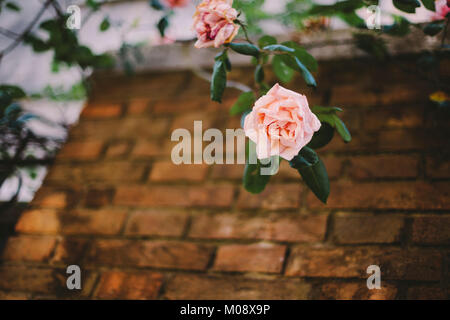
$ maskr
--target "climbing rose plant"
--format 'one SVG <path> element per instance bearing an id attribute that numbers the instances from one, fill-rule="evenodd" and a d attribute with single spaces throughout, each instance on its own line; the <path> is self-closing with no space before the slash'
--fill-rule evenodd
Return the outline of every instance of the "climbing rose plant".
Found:
<path id="1" fill-rule="evenodd" d="M 290 166 L 299 172 L 306 184 L 321 201 L 326 203 L 330 190 L 328 175 L 325 166 L 315 151 L 330 142 L 336 130 L 347 143 L 351 140 L 351 136 L 345 125 L 337 115 L 339 108 L 317 107 L 310 108 L 306 96 L 284 88 L 277 83 L 269 90 L 270 86 L 265 81 L 264 68 L 269 62 L 281 81 L 290 82 L 294 72 L 299 72 L 308 86 L 316 87 L 316 82 L 311 72 L 317 70 L 317 62 L 304 48 L 294 42 L 286 42 L 279 44 L 276 38 L 264 34 L 255 45 L 247 36 L 244 22 L 238 19 L 238 12 L 232 6 L 233 0 L 204 0 L 198 5 L 194 18 L 194 26 L 198 39 L 195 46 L 199 48 L 209 47 L 224 48 L 216 57 L 211 82 L 211 100 L 221 102 L 227 80 L 227 72 L 231 70 L 231 63 L 227 54 L 229 49 L 243 55 L 252 56 L 256 62 L 255 76 L 256 94 L 251 91 L 242 93 L 231 110 L 232 115 L 242 113 L 241 121 L 246 135 L 250 140 L 248 148 L 257 153 L 257 162 L 251 164 L 247 156 L 243 180 L 243 185 L 249 192 L 256 193 L 263 191 L 271 176 L 263 174 L 261 169 L 268 158 L 278 157 L 289 161 Z M 234 41 L 240 25 L 244 30 L 246 42 Z"/>

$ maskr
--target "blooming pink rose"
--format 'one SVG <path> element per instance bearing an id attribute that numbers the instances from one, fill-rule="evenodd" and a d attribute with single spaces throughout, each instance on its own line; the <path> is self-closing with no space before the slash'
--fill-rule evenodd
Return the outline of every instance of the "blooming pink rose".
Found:
<path id="1" fill-rule="evenodd" d="M 213 46 L 217 48 L 222 44 L 231 42 L 236 35 L 239 29 L 238 25 L 233 22 L 237 19 L 238 12 L 232 7 L 233 0 L 205 0 L 198 5 L 194 18 L 194 28 L 197 34 L 198 39 L 194 46 L 198 48 L 212 47 Z"/>
<path id="2" fill-rule="evenodd" d="M 307 100 L 305 96 L 284 88 L 277 84 L 270 89 L 268 93 L 257 100 L 251 112 L 246 116 L 244 124 L 244 130 L 249 139 L 256 143 L 256 151 L 258 159 L 264 159 L 274 155 L 278 155 L 286 160 L 290 160 L 297 155 L 301 148 L 309 143 L 314 133 L 319 130 L 321 124 L 316 115 L 311 112 Z"/>
<path id="3" fill-rule="evenodd" d="M 450 11 L 450 1 L 448 0 L 438 0 L 435 2 L 436 12 L 432 17 L 432 20 L 442 20 L 446 18 L 446 16 Z"/>
<path id="4" fill-rule="evenodd" d="M 166 5 L 171 8 L 179 7 L 183 7 L 187 5 L 189 2 L 189 0 L 165 0 Z"/>

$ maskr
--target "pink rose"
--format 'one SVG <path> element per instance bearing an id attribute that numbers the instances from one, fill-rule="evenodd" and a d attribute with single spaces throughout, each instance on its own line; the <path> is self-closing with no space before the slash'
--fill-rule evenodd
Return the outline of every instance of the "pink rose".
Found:
<path id="1" fill-rule="evenodd" d="M 297 155 L 301 148 L 309 143 L 314 133 L 319 130 L 321 124 L 317 117 L 310 110 L 305 96 L 284 88 L 277 84 L 272 87 L 268 93 L 257 100 L 251 112 L 246 116 L 244 124 L 244 130 L 249 139 L 256 143 L 256 151 L 258 159 L 264 159 L 274 155 L 278 155 L 286 160 L 290 160 Z"/>
<path id="2" fill-rule="evenodd" d="M 204 0 L 198 6 L 194 18 L 194 28 L 197 34 L 198 41 L 194 44 L 196 48 L 214 47 L 218 47 L 223 44 L 231 42 L 236 35 L 240 27 L 233 22 L 237 19 L 238 12 L 232 7 L 232 0 Z"/>
<path id="3" fill-rule="evenodd" d="M 441 20 L 445 19 L 447 14 L 450 12 L 450 1 L 448 0 L 437 0 L 435 3 L 436 9 L 436 13 L 432 16 L 432 20 Z"/>
<path id="4" fill-rule="evenodd" d="M 183 7 L 187 5 L 189 1 L 190 0 L 165 0 L 166 5 L 171 8 L 179 7 Z"/>

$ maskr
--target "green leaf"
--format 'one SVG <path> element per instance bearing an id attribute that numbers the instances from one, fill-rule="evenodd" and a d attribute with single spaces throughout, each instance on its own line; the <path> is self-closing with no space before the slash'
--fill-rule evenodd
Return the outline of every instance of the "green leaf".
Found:
<path id="1" fill-rule="evenodd" d="M 275 39 L 274 37 L 267 35 L 266 35 L 262 37 L 258 40 L 258 46 L 261 48 L 271 45 L 273 45 L 277 43 L 276 37 Z"/>
<path id="2" fill-rule="evenodd" d="M 104 31 L 108 30 L 110 26 L 110 22 L 108 18 L 109 17 L 105 17 L 101 23 L 99 27 L 100 31 L 104 32 Z"/>
<path id="3" fill-rule="evenodd" d="M 230 115 L 236 115 L 251 109 L 255 101 L 255 98 L 253 92 L 244 92 L 239 96 L 237 100 L 233 105 L 230 110 Z"/>
<path id="4" fill-rule="evenodd" d="M 428 35 L 430 36 L 434 36 L 438 34 L 444 29 L 445 25 L 445 23 L 436 21 L 437 22 L 432 22 L 428 24 L 423 28 L 423 32 Z"/>
<path id="5" fill-rule="evenodd" d="M 294 75 L 294 70 L 289 67 L 284 63 L 282 57 L 279 55 L 277 55 L 273 57 L 272 62 L 272 68 L 275 74 L 282 82 L 287 83 L 291 81 Z"/>
<path id="6" fill-rule="evenodd" d="M 256 149 L 255 143 L 250 140 L 247 146 L 247 152 L 245 170 L 244 168 L 243 182 L 244 188 L 248 191 L 255 194 L 262 192 L 265 188 L 270 179 L 271 175 L 261 175 L 261 168 L 265 166 L 258 160 L 256 164 L 250 164 L 249 161 L 248 150 L 251 148 Z"/>
<path id="7" fill-rule="evenodd" d="M 90 7 L 91 9 L 95 11 L 99 9 L 100 7 L 100 3 L 95 0 L 86 0 L 86 6 Z"/>
<path id="8" fill-rule="evenodd" d="M 319 199 L 326 204 L 330 191 L 330 187 L 328 175 L 325 167 L 322 161 L 312 149 L 307 147 L 303 147 L 300 151 L 298 155 L 293 158 L 290 162 L 291 167 L 295 168 L 299 172 L 303 179 L 306 184 L 316 196 Z"/>
<path id="9" fill-rule="evenodd" d="M 435 12 L 436 10 L 435 4 L 435 0 L 421 0 L 421 1 L 425 8 L 431 11 Z"/>
<path id="10" fill-rule="evenodd" d="M 300 71 L 307 85 L 310 86 L 316 87 L 317 85 L 315 80 L 311 73 L 309 71 L 297 57 L 293 57 L 296 64 L 298 68 L 298 71 Z"/>
<path id="11" fill-rule="evenodd" d="M 210 95 L 211 93 L 211 100 L 221 103 L 222 101 L 222 96 L 226 86 L 226 69 L 225 62 L 222 60 L 217 60 L 214 65 L 213 73 L 212 77 Z"/>
<path id="12" fill-rule="evenodd" d="M 256 57 L 259 57 L 260 52 L 258 48 L 255 45 L 247 43 L 230 43 L 226 45 L 232 49 L 232 50 L 236 52 L 244 55 L 248 55 Z"/>
<path id="13" fill-rule="evenodd" d="M 356 42 L 356 46 L 360 49 L 373 56 L 379 60 L 383 60 L 388 57 L 388 53 L 385 41 L 381 38 L 375 36 L 372 34 L 360 33 L 358 34 L 354 34 L 353 36 Z"/>
<path id="14" fill-rule="evenodd" d="M 275 45 L 270 45 L 263 47 L 263 50 L 266 50 L 274 52 L 279 51 L 279 52 L 294 53 L 295 51 L 295 49 L 283 45 L 277 44 L 273 44 Z"/>
<path id="15" fill-rule="evenodd" d="M 17 11 L 17 12 L 21 10 L 19 6 L 16 4 L 12 2 L 8 2 L 5 7 L 11 10 L 16 11 Z"/>
<path id="16" fill-rule="evenodd" d="M 0 85 L 0 92 L 1 92 L 8 95 L 13 99 L 19 99 L 25 97 L 26 95 L 25 93 L 20 87 L 12 85 Z"/>
<path id="17" fill-rule="evenodd" d="M 334 4 L 330 5 L 315 5 L 309 10 L 309 14 L 312 15 L 327 16 L 331 16 L 336 14 L 336 12 L 342 12 L 346 13 L 353 12 L 358 9 L 364 6 L 364 2 L 361 0 L 347 0 L 345 1 L 339 1 Z"/>
<path id="18" fill-rule="evenodd" d="M 264 80 L 264 70 L 262 66 L 263 65 L 257 65 L 255 69 L 255 75 L 254 73 L 255 79 L 255 81 L 258 83 L 262 83 Z"/>
<path id="19" fill-rule="evenodd" d="M 165 31 L 169 25 L 169 22 L 167 16 L 165 16 L 161 18 L 157 24 L 157 27 L 160 33 L 161 37 L 164 37 L 165 35 Z"/>
<path id="20" fill-rule="evenodd" d="M 322 123 L 320 129 L 316 132 L 314 134 L 311 140 L 308 144 L 307 147 L 314 149 L 317 149 L 323 147 L 329 143 L 332 139 L 334 135 L 334 131 L 335 131 L 333 127 L 327 123 Z"/>
<path id="21" fill-rule="evenodd" d="M 164 10 L 164 6 L 161 4 L 159 0 L 150 0 L 149 3 L 150 6 L 156 10 Z"/>
<path id="22" fill-rule="evenodd" d="M 297 43 L 293 41 L 286 41 L 288 42 L 283 42 L 282 45 L 289 47 L 294 49 L 296 51 L 292 54 L 296 57 L 302 62 L 302 64 L 306 66 L 310 71 L 315 72 L 318 70 L 318 64 L 314 57 L 307 52 L 306 49 L 301 46 Z"/>
<path id="23" fill-rule="evenodd" d="M 417 0 L 393 0 L 393 6 L 400 10 L 407 13 L 415 13 L 416 8 L 419 8 L 421 5 L 419 1 Z"/>
<path id="24" fill-rule="evenodd" d="M 337 115 L 333 115 L 335 123 L 335 127 L 337 131 L 345 142 L 347 143 L 351 141 L 351 135 L 349 131 L 344 123 Z"/>

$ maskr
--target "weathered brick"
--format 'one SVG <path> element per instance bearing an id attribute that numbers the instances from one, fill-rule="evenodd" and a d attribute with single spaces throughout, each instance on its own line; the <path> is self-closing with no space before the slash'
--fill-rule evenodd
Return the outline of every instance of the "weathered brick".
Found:
<path id="1" fill-rule="evenodd" d="M 121 230 L 125 220 L 126 214 L 126 210 L 114 209 L 86 210 L 85 209 L 77 209 L 69 212 L 61 213 L 59 217 L 61 228 L 61 232 L 64 234 L 94 234 L 109 235 L 118 234 Z"/>
<path id="2" fill-rule="evenodd" d="M 59 241 L 56 247 L 55 252 L 51 260 L 55 264 L 60 264 L 69 265 L 73 264 L 78 265 L 81 263 L 90 241 L 88 239 L 74 238 L 64 238 Z"/>
<path id="3" fill-rule="evenodd" d="M 209 166 L 205 164 L 184 164 L 176 165 L 170 161 L 160 161 L 162 162 L 157 162 L 153 165 L 150 176 L 150 181 L 174 181 L 181 180 L 194 181 L 198 182 L 205 179 L 209 168 Z"/>
<path id="4" fill-rule="evenodd" d="M 182 101 L 175 99 L 167 100 L 163 100 L 157 101 L 153 107 L 153 112 L 156 114 L 165 114 L 178 113 L 188 111 L 194 111 L 200 109 L 204 109 L 205 105 L 210 105 L 211 103 L 210 99 L 199 96 L 201 97 L 194 97 L 196 98 L 184 99 Z"/>
<path id="5" fill-rule="evenodd" d="M 170 280 L 165 291 L 164 298 L 176 300 L 191 299 L 201 300 L 230 299 L 230 298 L 237 299 L 262 300 L 271 299 L 275 300 L 302 299 L 307 299 L 309 295 L 310 285 L 302 281 L 289 279 L 290 280 L 278 279 L 274 280 L 252 279 L 234 276 L 227 276 L 187 275 L 179 274 Z"/>
<path id="6" fill-rule="evenodd" d="M 122 266 L 148 267 L 194 270 L 205 270 L 212 254 L 212 247 L 205 245 L 184 242 L 156 241 L 112 240 L 97 240 L 92 245 L 86 258 L 86 262 L 91 265 Z"/>
<path id="7" fill-rule="evenodd" d="M 89 271 L 81 272 L 81 276 L 82 290 L 68 290 L 66 285 L 67 277 L 66 269 L 56 269 L 40 268 L 16 266 L 5 266 L 0 268 L 0 289 L 7 290 L 13 290 L 45 294 L 52 294 L 57 295 L 61 298 L 86 298 L 92 289 L 95 279 L 95 274 Z"/>
<path id="8" fill-rule="evenodd" d="M 71 129 L 70 134 L 72 138 L 88 140 L 95 136 L 98 139 L 122 139 L 139 137 L 142 139 L 158 138 L 165 134 L 168 128 L 169 120 L 165 118 L 150 119 L 144 118 L 125 118 L 123 119 L 118 119 L 106 120 L 101 122 L 101 130 L 99 127 L 99 121 L 86 120 L 82 121 Z"/>
<path id="9" fill-rule="evenodd" d="M 194 216 L 189 235 L 194 238 L 219 239 L 254 239 L 298 242 L 318 242 L 324 239 L 326 228 L 327 215 L 322 215 L 300 216 L 296 214 L 285 214 L 253 215 L 232 213 L 228 214 L 219 214 L 211 215 L 205 214 Z"/>
<path id="10" fill-rule="evenodd" d="M 450 178 L 450 160 L 442 159 L 436 156 L 435 157 L 429 156 L 426 159 L 426 172 L 427 176 L 434 178 Z"/>
<path id="11" fill-rule="evenodd" d="M 189 216 L 185 212 L 180 212 L 157 210 L 146 210 L 144 211 L 139 211 L 135 212 L 130 216 L 125 231 L 125 235 L 140 236 L 145 235 L 168 236 L 181 236 L 183 232 Z"/>
<path id="12" fill-rule="evenodd" d="M 339 282 L 327 283 L 321 286 L 320 299 L 324 299 L 331 300 L 329 299 L 344 300 L 391 300 L 395 299 L 397 292 L 397 288 L 390 284 L 382 284 L 381 289 L 376 289 L 368 290 L 366 283 L 361 281 L 357 283 L 354 282 L 348 283 Z"/>
<path id="13" fill-rule="evenodd" d="M 252 194 L 243 189 L 240 192 L 237 204 L 238 208 L 252 209 L 257 208 L 269 209 L 273 210 L 282 209 L 298 208 L 300 204 L 300 195 L 301 187 L 297 184 L 289 184 L 281 185 L 269 184 L 264 191 L 258 194 Z"/>
<path id="14" fill-rule="evenodd" d="M 352 107 L 353 106 L 359 107 L 370 106 L 374 106 L 377 102 L 377 98 L 374 92 L 369 91 L 361 85 L 356 85 L 354 83 L 350 84 L 346 84 L 338 85 L 333 86 L 330 101 L 332 105 L 339 105 Z"/>
<path id="15" fill-rule="evenodd" d="M 108 205 L 111 203 L 114 191 L 112 188 L 108 187 L 95 187 L 88 189 L 85 195 L 84 201 L 84 205 L 88 207 L 100 207 Z"/>
<path id="16" fill-rule="evenodd" d="M 406 128 L 423 127 L 424 121 L 424 105 L 413 106 L 407 105 L 409 106 L 400 106 L 376 107 L 367 109 L 363 114 L 363 125 L 365 130 L 377 130 L 385 128 Z"/>
<path id="17" fill-rule="evenodd" d="M 115 158 L 122 157 L 126 155 L 130 149 L 130 143 L 125 141 L 114 141 L 113 143 L 109 144 L 106 150 L 105 157 L 108 158 Z"/>
<path id="18" fill-rule="evenodd" d="M 128 103 L 127 108 L 127 114 L 130 115 L 140 115 L 144 114 L 149 110 L 149 106 L 150 102 L 148 99 L 133 99 Z"/>
<path id="19" fill-rule="evenodd" d="M 20 236 L 16 237 L 11 237 L 8 239 L 1 256 L 2 260 L 13 261 L 34 261 L 36 262 L 48 260 L 54 248 L 56 243 L 56 239 L 52 237 L 42 236 L 38 237 L 36 236 Z"/>
<path id="20" fill-rule="evenodd" d="M 404 225 L 404 218 L 392 213 L 380 215 L 344 213 L 338 213 L 334 219 L 334 226 L 332 236 L 337 243 L 348 244 L 377 243 L 392 243 L 399 242 Z"/>
<path id="21" fill-rule="evenodd" d="M 119 186 L 114 199 L 114 203 L 118 205 L 141 206 L 170 206 L 183 207 L 187 206 L 200 207 L 229 207 L 233 199 L 233 195 L 234 191 L 232 186 L 218 185 L 216 186 L 204 186 L 200 187 L 194 186 L 190 187 L 184 186 L 155 186 L 151 187 L 141 186 Z"/>
<path id="22" fill-rule="evenodd" d="M 69 234 L 97 234 L 110 235 L 119 233 L 125 220 L 126 212 L 123 210 L 112 209 L 92 210 L 86 210 L 79 209 L 65 212 L 59 212 L 52 210 L 34 210 L 26 211 L 21 217 L 16 226 L 16 231 L 27 233 L 41 233 L 54 234 L 58 233 Z"/>
<path id="23" fill-rule="evenodd" d="M 422 86 L 410 83 L 398 82 L 400 83 L 391 84 L 384 86 L 379 96 L 379 102 L 383 105 L 391 105 L 403 103 L 411 103 L 426 102 L 429 92 L 424 86 Z"/>
<path id="24" fill-rule="evenodd" d="M 442 254 L 438 250 L 412 249 L 406 249 L 395 247 L 356 247 L 338 247 L 334 248 L 320 247 L 315 248 L 307 247 L 295 247 L 291 251 L 286 270 L 286 276 L 319 277 L 330 277 L 347 278 L 352 277 L 367 278 L 366 270 L 369 265 L 378 265 L 380 268 L 383 279 L 414 280 L 432 281 L 440 278 L 442 267 Z"/>
<path id="25" fill-rule="evenodd" d="M 412 229 L 412 241 L 415 243 L 425 244 L 446 245 L 450 244 L 450 215 L 434 215 L 430 216 L 421 216 L 413 218 Z"/>
<path id="26" fill-rule="evenodd" d="M 446 209 L 450 208 L 450 192 L 449 183 L 445 182 L 428 183 L 422 182 L 389 182 L 371 183 L 338 182 L 331 184 L 331 190 L 326 207 L 331 208 L 390 209 Z M 325 206 L 320 203 L 311 192 L 308 195 L 308 203 L 313 208 L 321 208 Z"/>
<path id="27" fill-rule="evenodd" d="M 52 234 L 57 233 L 60 229 L 60 221 L 58 215 L 58 211 L 53 209 L 31 209 L 33 210 L 28 210 L 22 213 L 15 227 L 16 232 L 23 233 L 33 233 Z"/>
<path id="28" fill-rule="evenodd" d="M 243 174 L 244 170 L 244 165 L 215 164 L 212 169 L 211 177 L 214 179 L 228 179 L 237 180 L 242 179 Z"/>
<path id="29" fill-rule="evenodd" d="M 171 126 L 170 131 L 171 132 L 179 128 L 186 129 L 193 133 L 194 127 L 194 121 L 201 121 L 202 126 L 202 130 L 204 130 L 213 127 L 214 122 L 214 118 L 210 114 L 206 114 L 203 110 L 198 112 L 195 112 L 187 114 L 181 115 L 176 116 Z"/>
<path id="30" fill-rule="evenodd" d="M 31 299 L 31 294 L 27 293 L 11 292 L 0 292 L 0 300 L 27 300 Z"/>
<path id="31" fill-rule="evenodd" d="M 99 157 L 103 146 L 103 142 L 99 141 L 85 141 L 81 142 L 75 141 L 70 141 L 62 147 L 57 156 L 59 159 L 70 160 L 93 160 Z"/>
<path id="32" fill-rule="evenodd" d="M 43 186 L 37 192 L 33 200 L 33 204 L 41 207 L 48 208 L 61 209 L 66 207 L 68 203 L 68 194 L 67 192 Z"/>
<path id="33" fill-rule="evenodd" d="M 151 299 L 156 299 L 163 282 L 163 275 L 158 273 L 145 271 L 133 272 L 111 271 L 102 272 L 98 287 L 93 298 L 106 299 L 129 299 L 138 300 L 142 299 L 146 300 Z"/>
<path id="34" fill-rule="evenodd" d="M 119 104 L 88 104 L 83 110 L 81 114 L 82 119 L 83 118 L 100 118 L 98 119 L 109 118 L 118 117 L 122 112 L 122 106 Z"/>
<path id="35" fill-rule="evenodd" d="M 253 272 L 280 273 L 283 265 L 286 250 L 286 246 L 264 243 L 257 243 L 259 244 L 243 245 L 223 245 L 218 248 L 213 269 L 217 271 Z"/>
<path id="36" fill-rule="evenodd" d="M 375 156 L 359 156 L 349 157 L 349 172 L 352 177 L 356 179 L 385 178 L 413 178 L 417 176 L 418 172 L 419 160 L 417 156 L 393 155 L 377 155 Z"/>
<path id="37" fill-rule="evenodd" d="M 155 141 L 139 140 L 138 140 L 132 151 L 132 156 L 136 158 L 147 158 L 171 154 L 166 152 L 167 149 L 163 146 L 159 145 L 159 143 Z"/>
<path id="38" fill-rule="evenodd" d="M 77 184 L 81 182 L 130 182 L 142 180 L 148 164 L 142 163 L 137 164 L 130 162 L 114 162 L 104 162 L 100 165 L 91 163 L 87 164 L 56 164 L 52 166 L 48 174 L 47 180 L 54 182 L 63 182 L 67 184 Z"/>

